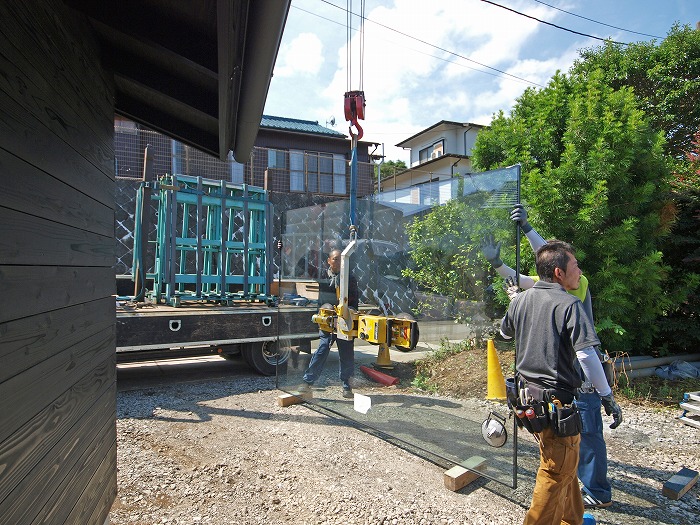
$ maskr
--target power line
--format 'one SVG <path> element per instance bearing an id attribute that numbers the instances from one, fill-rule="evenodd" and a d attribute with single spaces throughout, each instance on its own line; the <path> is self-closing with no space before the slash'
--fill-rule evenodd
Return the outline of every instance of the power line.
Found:
<path id="1" fill-rule="evenodd" d="M 412 48 L 407 48 L 412 51 L 444 62 L 471 70 L 480 73 L 496 77 L 497 78 L 502 78 L 502 75 L 474 67 L 469 66 L 456 60 L 451 60 Z M 292 7 L 308 14 L 337 25 L 345 27 L 343 24 L 332 19 L 302 8 L 292 4 Z M 522 79 L 517 81 L 541 87 L 544 87 L 530 80 Z"/>
<path id="2" fill-rule="evenodd" d="M 533 1 L 562 12 L 583 19 L 602 25 L 615 29 L 630 33 L 646 36 L 653 38 L 663 39 L 664 37 L 643 33 L 627 29 L 622 28 L 602 22 L 571 12 L 565 10 L 549 4 L 544 2 L 540 0 L 533 0 Z"/>
<path id="3" fill-rule="evenodd" d="M 525 17 L 529 18 L 541 23 L 566 31 L 583 36 L 607 42 L 623 45 L 629 45 L 628 43 L 615 41 L 609 39 L 603 38 L 580 32 L 567 28 L 542 20 L 530 15 L 526 14 L 505 6 L 496 3 L 489 0 L 480 0 L 482 1 L 504 9 Z"/>
<path id="4" fill-rule="evenodd" d="M 438 50 L 442 51 L 451 55 L 473 63 L 485 68 L 495 71 L 501 74 L 538 87 L 544 88 L 545 87 L 535 82 L 506 72 L 491 66 L 486 65 L 457 53 L 441 47 L 393 28 L 362 16 L 360 17 L 364 20 L 370 22 L 383 28 Z M 348 11 L 340 6 L 334 4 L 328 0 L 321 0 L 325 3 L 343 11 Z"/>

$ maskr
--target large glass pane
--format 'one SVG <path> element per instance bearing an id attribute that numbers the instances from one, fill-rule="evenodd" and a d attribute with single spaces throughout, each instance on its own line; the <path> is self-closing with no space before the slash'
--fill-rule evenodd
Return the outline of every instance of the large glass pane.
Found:
<path id="1" fill-rule="evenodd" d="M 309 367 L 322 339 L 313 340 L 308 354 L 302 346 L 291 351 L 290 358 L 277 368 L 279 388 L 318 408 L 361 423 L 412 449 L 419 450 L 446 463 L 480 469 L 482 475 L 513 487 L 515 480 L 514 471 L 516 436 L 505 402 L 480 399 L 443 398 L 407 385 L 390 385 L 394 374 L 415 356 L 440 359 L 446 346 L 469 341 L 482 346 L 498 324 L 505 307 L 495 296 L 503 297 L 496 274 L 480 252 L 483 239 L 491 235 L 501 243 L 502 258 L 514 266 L 518 248 L 509 211 L 519 199 L 519 167 L 513 167 L 432 183 L 405 191 L 382 194 L 357 201 L 356 237 L 349 227 L 350 201 L 342 200 L 287 211 L 283 218 L 283 244 L 290 257 L 281 286 L 288 292 L 282 298 L 283 306 L 298 304 L 317 312 L 315 324 L 336 336 L 352 340 L 354 351 L 346 368 L 340 367 L 338 345 L 346 349 L 348 342 L 333 343 L 323 367 L 309 373 Z M 360 302 L 355 312 L 322 305 L 335 299 L 329 278 L 329 255 L 336 249 L 342 252 L 341 282 L 346 269 L 356 282 Z M 507 437 L 502 444 L 486 421 L 494 411 L 493 420 L 504 417 Z M 344 397 L 341 369 L 353 371 L 354 398 Z M 486 359 L 481 363 L 464 364 L 483 376 L 483 385 L 488 384 Z M 280 322 L 280 339 L 289 341 L 293 328 Z M 305 393 L 304 380 L 313 380 L 313 385 Z M 349 299 L 348 286 L 340 287 Z"/>

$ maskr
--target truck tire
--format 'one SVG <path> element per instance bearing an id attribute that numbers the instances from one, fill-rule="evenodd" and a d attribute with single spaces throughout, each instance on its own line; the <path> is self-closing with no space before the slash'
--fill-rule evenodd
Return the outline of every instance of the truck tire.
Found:
<path id="1" fill-rule="evenodd" d="M 263 341 L 261 342 L 247 343 L 242 346 L 242 350 L 243 356 L 249 366 L 259 373 L 266 376 L 271 376 L 277 373 L 278 367 L 280 372 L 285 371 L 290 354 L 291 348 L 287 342 L 280 342 L 278 351 L 278 341 Z"/>

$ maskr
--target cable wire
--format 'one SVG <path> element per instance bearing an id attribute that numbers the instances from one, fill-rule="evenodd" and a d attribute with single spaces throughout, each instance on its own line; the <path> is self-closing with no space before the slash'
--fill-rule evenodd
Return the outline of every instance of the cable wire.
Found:
<path id="1" fill-rule="evenodd" d="M 580 18 L 608 27 L 630 33 L 636 34 L 653 38 L 663 39 L 664 37 L 653 35 L 626 29 L 612 25 L 589 18 L 557 7 L 549 4 L 540 0 L 532 0 L 541 4 L 564 13 Z"/>
<path id="2" fill-rule="evenodd" d="M 351 91 L 352 65 L 352 48 L 351 44 L 352 34 L 352 0 L 346 0 L 346 66 L 346 92 Z"/>
<path id="3" fill-rule="evenodd" d="M 367 18 L 362 19 L 393 32 L 444 52 L 467 61 L 474 63 L 478 65 L 515 79 L 519 80 L 538 87 L 545 88 L 542 85 L 530 80 L 506 72 L 479 62 L 459 54 L 436 45 L 393 28 Z M 328 0 L 320 0 L 331 6 L 342 10 L 343 8 L 334 4 Z"/>
<path id="4" fill-rule="evenodd" d="M 365 16 L 365 0 L 361 0 L 361 9 L 360 48 L 360 62 L 359 85 L 359 90 L 363 91 L 364 50 L 365 50 L 364 41 L 365 43 L 365 22 L 364 24 Z"/>
<path id="5" fill-rule="evenodd" d="M 489 0 L 480 0 L 482 1 L 512 12 L 517 14 L 531 19 L 544 24 L 566 31 L 583 36 L 590 38 L 596 39 L 605 42 L 610 42 L 616 44 L 625 45 L 629 45 L 629 43 L 614 41 L 610 39 L 603 38 L 580 32 L 539 19 L 535 17 L 518 11 L 513 9 L 491 1 Z"/>

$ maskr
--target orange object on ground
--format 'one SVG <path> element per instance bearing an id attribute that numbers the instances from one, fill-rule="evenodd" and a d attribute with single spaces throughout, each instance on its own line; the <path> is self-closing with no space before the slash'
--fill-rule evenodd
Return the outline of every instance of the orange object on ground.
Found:
<path id="1" fill-rule="evenodd" d="M 371 379 L 375 381 L 383 384 L 387 386 L 391 386 L 396 384 L 399 382 L 399 378 L 395 377 L 389 375 L 371 368 L 364 365 L 360 365 L 360 370 Z"/>

